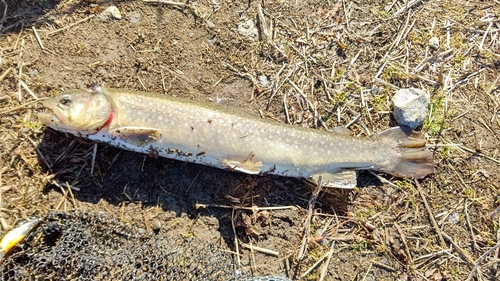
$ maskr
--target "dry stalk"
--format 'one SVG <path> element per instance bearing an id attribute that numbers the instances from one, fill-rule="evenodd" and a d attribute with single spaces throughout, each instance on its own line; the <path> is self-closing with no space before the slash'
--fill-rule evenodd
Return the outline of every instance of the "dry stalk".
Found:
<path id="1" fill-rule="evenodd" d="M 394 221 L 394 226 L 395 226 L 403 243 L 405 250 L 405 252 L 408 258 L 410 264 L 410 268 L 413 269 L 414 267 L 414 262 L 410 252 L 409 247 L 407 242 L 405 233 L 403 231 L 399 225 L 395 222 Z"/>
<path id="2" fill-rule="evenodd" d="M 37 41 L 37 42 L 42 50 L 44 49 L 44 46 L 42 41 L 35 27 L 33 25 L 32 28 L 34 34 Z"/>
<path id="3" fill-rule="evenodd" d="M 53 35 L 60 32 L 70 28 L 84 22 L 89 20 L 93 18 L 96 15 L 90 15 L 90 16 L 80 20 L 74 23 L 68 25 L 62 28 L 58 29 L 55 30 L 47 33 L 46 35 L 48 36 Z"/>
<path id="4" fill-rule="evenodd" d="M 471 224 L 469 216 L 467 200 L 465 200 L 464 203 L 464 210 L 467 224 L 470 231 L 471 236 L 473 243 L 473 248 L 475 251 L 479 250 L 479 247 L 475 238 L 474 231 Z"/>
<path id="5" fill-rule="evenodd" d="M 4 78 L 5 80 L 5 78 L 13 69 L 14 68 L 10 67 L 0 75 L 0 83 Z"/>
<path id="6" fill-rule="evenodd" d="M 259 207 L 255 206 L 251 207 L 233 206 L 226 205 L 208 204 L 204 204 L 196 203 L 195 205 L 195 209 L 213 207 L 230 209 L 241 210 L 250 210 L 254 211 L 273 210 L 279 210 L 290 209 L 294 210 L 298 208 L 294 206 L 288 206 L 268 207 Z"/>
<path id="7" fill-rule="evenodd" d="M 279 256 L 279 252 L 272 250 L 260 247 L 254 246 L 253 245 L 244 243 L 240 241 L 242 248 L 247 249 L 251 251 L 255 251 L 270 255 L 277 256 Z"/>
<path id="8" fill-rule="evenodd" d="M 423 0 L 411 0 L 404 4 L 402 8 L 401 8 L 393 14 L 393 18 L 398 17 L 398 16 L 403 14 L 408 11 L 414 6 L 421 2 Z"/>
<path id="9" fill-rule="evenodd" d="M 235 210 L 233 207 L 231 215 L 231 224 L 233 232 L 234 238 L 233 237 L 233 242 L 235 246 L 236 255 L 237 261 L 237 265 L 240 266 L 241 266 L 241 261 L 239 249 L 239 245 L 237 237 L 237 235 L 235 227 Z"/>
<path id="10" fill-rule="evenodd" d="M 302 260 L 304 256 L 307 251 L 307 249 L 310 233 L 310 224 L 314 210 L 314 206 L 318 197 L 320 190 L 321 192 L 322 176 L 320 176 L 318 180 L 317 186 L 316 186 L 311 195 L 311 197 L 308 204 L 308 213 L 304 223 L 302 235 L 302 242 L 297 256 L 297 260 Z"/>
<path id="11" fill-rule="evenodd" d="M 144 3 L 159 4 L 163 4 L 175 6 L 181 7 L 185 7 L 188 6 L 184 3 L 177 2 L 173 1 L 165 0 L 143 0 Z"/>
<path id="12" fill-rule="evenodd" d="M 301 278 L 303 278 L 307 276 L 310 273 L 322 263 L 324 259 L 330 256 L 330 250 L 329 252 L 325 254 L 321 257 L 307 270 L 301 275 Z"/>
<path id="13" fill-rule="evenodd" d="M 497 244 L 486 252 L 478 259 L 470 273 L 466 281 L 471 281 L 474 276 L 476 271 L 478 271 L 478 275 L 477 276 L 479 280 L 480 278 L 479 266 L 481 262 L 481 261 L 493 252 L 500 248 L 500 243 L 497 243 Z"/>

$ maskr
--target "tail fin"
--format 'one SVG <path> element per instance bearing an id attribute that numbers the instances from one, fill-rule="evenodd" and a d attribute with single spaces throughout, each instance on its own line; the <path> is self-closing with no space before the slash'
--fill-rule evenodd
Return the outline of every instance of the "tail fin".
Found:
<path id="1" fill-rule="evenodd" d="M 432 152 L 425 147 L 426 140 L 424 138 L 423 133 L 414 131 L 410 128 L 406 126 L 402 126 L 398 127 L 394 127 L 380 133 L 375 136 L 377 138 L 389 138 L 396 141 L 398 145 L 399 152 L 401 155 L 399 162 L 392 167 L 385 169 L 380 169 L 381 171 L 399 177 L 423 178 L 434 171 L 433 164 L 433 157 Z"/>

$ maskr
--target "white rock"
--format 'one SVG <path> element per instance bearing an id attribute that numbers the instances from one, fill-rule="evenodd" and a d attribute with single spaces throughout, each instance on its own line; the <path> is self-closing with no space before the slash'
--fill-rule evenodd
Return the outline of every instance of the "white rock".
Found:
<path id="1" fill-rule="evenodd" d="M 253 20 L 251 19 L 249 19 L 245 21 L 238 24 L 238 33 L 241 35 L 250 39 L 257 39 L 258 37 L 258 31 Z"/>
<path id="2" fill-rule="evenodd" d="M 141 18 L 141 15 L 139 11 L 135 11 L 131 13 L 130 18 L 130 22 L 133 24 L 135 24 L 139 22 Z"/>
<path id="3" fill-rule="evenodd" d="M 266 75 L 262 75 L 258 77 L 259 84 L 264 88 L 268 87 L 270 83 L 269 80 Z"/>
<path id="4" fill-rule="evenodd" d="M 98 18 L 102 21 L 106 21 L 110 19 L 114 19 L 119 20 L 123 17 L 122 16 L 119 10 L 116 6 L 109 6 L 109 7 L 102 11 L 98 16 Z"/>
<path id="5" fill-rule="evenodd" d="M 408 126 L 414 129 L 422 125 L 427 115 L 428 109 L 430 102 L 430 95 L 426 92 L 422 90 L 414 88 L 410 88 L 408 89 L 402 89 L 397 92 L 394 96 L 393 101 L 394 117 L 399 124 Z"/>
<path id="6" fill-rule="evenodd" d="M 433 37 L 429 39 L 429 47 L 435 50 L 437 50 L 439 47 L 439 38 L 437 37 Z"/>

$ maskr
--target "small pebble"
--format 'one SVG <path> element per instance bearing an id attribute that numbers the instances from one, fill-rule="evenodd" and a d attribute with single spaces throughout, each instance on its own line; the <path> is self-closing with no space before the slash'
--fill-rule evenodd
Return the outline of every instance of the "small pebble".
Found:
<path id="1" fill-rule="evenodd" d="M 238 24 L 238 30 L 239 34 L 243 36 L 253 40 L 258 38 L 258 31 L 253 20 L 251 19 L 249 19 L 245 21 Z"/>
<path id="2" fill-rule="evenodd" d="M 430 95 L 426 92 L 422 90 L 414 88 L 400 89 L 394 96 L 393 101 L 393 107 L 394 111 L 393 114 L 396 121 L 401 125 L 409 126 L 414 129 L 422 125 L 427 115 L 428 109 L 430 102 Z"/>
<path id="3" fill-rule="evenodd" d="M 122 18 L 121 14 L 119 10 L 116 6 L 109 6 L 109 7 L 102 11 L 98 16 L 98 18 L 102 21 L 106 21 L 110 19 L 114 19 L 119 20 Z"/>
<path id="4" fill-rule="evenodd" d="M 162 227 L 161 222 L 157 219 L 153 219 L 151 225 L 152 229 L 155 231 L 159 231 Z"/>
<path id="5" fill-rule="evenodd" d="M 449 215 L 448 220 L 450 223 L 455 224 L 459 223 L 460 219 L 460 217 L 458 213 L 454 212 Z"/>
<path id="6" fill-rule="evenodd" d="M 429 39 L 429 47 L 435 50 L 437 50 L 439 47 L 439 38 L 437 37 L 433 37 Z"/>
<path id="7" fill-rule="evenodd" d="M 269 86 L 270 82 L 267 77 L 268 76 L 262 75 L 258 77 L 258 80 L 261 87 L 265 88 Z"/>
<path id="8" fill-rule="evenodd" d="M 139 22 L 141 18 L 141 16 L 140 12 L 136 11 L 134 11 L 130 16 L 130 22 L 134 24 Z"/>

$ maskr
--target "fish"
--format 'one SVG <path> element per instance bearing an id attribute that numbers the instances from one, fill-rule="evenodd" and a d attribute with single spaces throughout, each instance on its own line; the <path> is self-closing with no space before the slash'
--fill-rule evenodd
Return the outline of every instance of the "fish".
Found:
<path id="1" fill-rule="evenodd" d="M 163 157 L 251 174 L 272 174 L 287 177 L 302 178 L 325 187 L 346 188 L 356 188 L 356 170 L 373 170 L 401 178 L 422 178 L 433 172 L 433 159 L 431 151 L 427 149 L 424 134 L 403 126 L 391 128 L 370 137 L 355 137 L 348 134 L 296 126 L 262 118 L 236 108 L 215 103 L 203 102 L 155 93 L 101 87 L 96 84 L 90 89 L 74 89 L 43 100 L 44 111 L 38 113 L 39 120 L 50 128 L 127 150 L 148 154 L 155 157 Z"/>
<path id="2" fill-rule="evenodd" d="M 15 246 L 23 240 L 26 236 L 42 219 L 35 219 L 30 221 L 23 223 L 19 226 L 11 230 L 5 234 L 2 238 L 0 242 L 0 262 L 6 254 Z"/>

